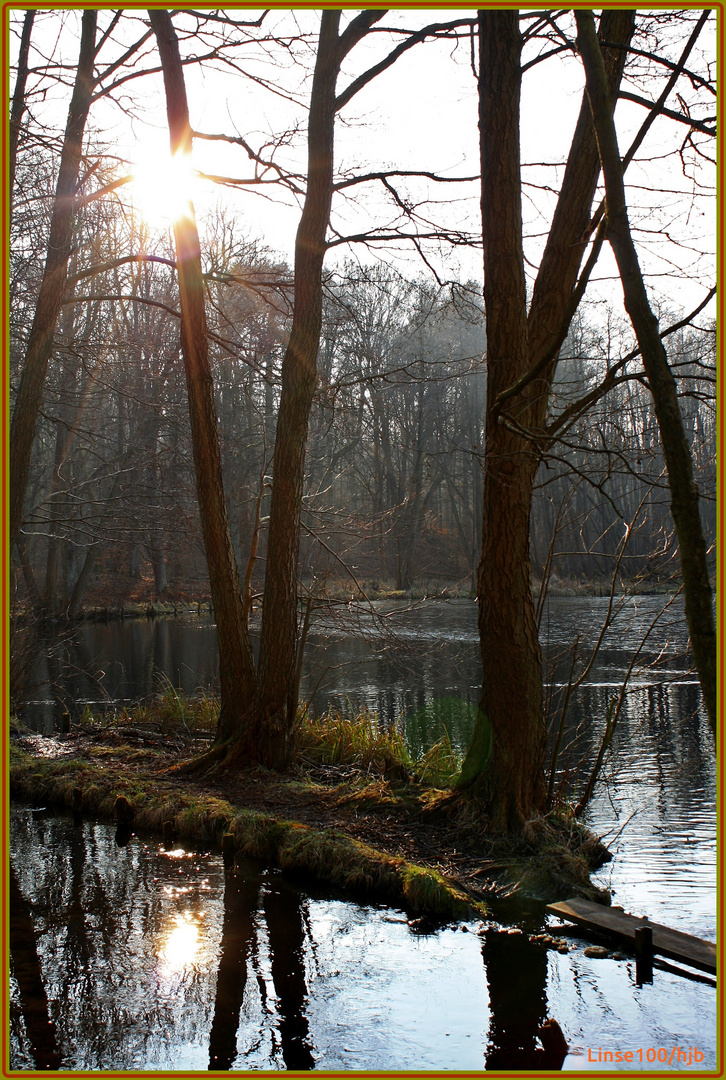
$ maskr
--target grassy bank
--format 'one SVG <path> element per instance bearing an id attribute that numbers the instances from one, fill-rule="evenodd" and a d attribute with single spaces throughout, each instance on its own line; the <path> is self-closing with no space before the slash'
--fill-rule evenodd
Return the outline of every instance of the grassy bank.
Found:
<path id="1" fill-rule="evenodd" d="M 337 886 L 354 897 L 389 903 L 443 921 L 487 914 L 491 899 L 519 891 L 546 900 L 596 894 L 588 875 L 604 854 L 594 837 L 563 813 L 536 820 L 516 841 L 489 834 L 484 823 L 450 791 L 459 761 L 444 739 L 416 762 L 411 760 L 398 732 L 380 732 L 369 716 L 350 722 L 331 714 L 318 721 L 302 716 L 298 740 L 298 765 L 284 776 L 256 767 L 229 774 L 184 774 L 173 768 L 207 744 L 216 723 L 216 704 L 208 699 L 187 700 L 170 688 L 155 704 L 102 717 L 86 716 L 69 734 L 51 739 L 15 730 L 10 747 L 10 795 L 99 817 L 200 845 L 222 846 L 229 857 L 255 857 L 296 875 Z"/>

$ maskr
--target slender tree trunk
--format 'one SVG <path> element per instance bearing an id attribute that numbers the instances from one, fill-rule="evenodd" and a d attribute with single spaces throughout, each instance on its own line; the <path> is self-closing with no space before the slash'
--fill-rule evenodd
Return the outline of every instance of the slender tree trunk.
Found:
<path id="1" fill-rule="evenodd" d="M 39 413 L 56 324 L 65 294 L 68 263 L 71 251 L 75 193 L 81 160 L 83 137 L 94 85 L 93 74 L 97 12 L 89 9 L 83 12 L 79 59 L 64 139 L 51 221 L 46 263 L 24 361 L 10 429 L 9 506 L 9 544 L 14 543 L 21 525 L 37 419 Z"/>
<path id="2" fill-rule="evenodd" d="M 622 165 L 613 118 L 613 105 L 591 11 L 577 10 L 576 14 L 579 47 L 586 73 L 587 89 L 598 139 L 606 191 L 607 211 L 607 236 L 616 258 L 623 288 L 625 306 L 636 334 L 654 403 L 671 491 L 671 509 L 677 533 L 684 586 L 685 606 L 693 653 L 712 730 L 716 738 L 717 698 L 716 634 L 705 544 L 699 508 L 698 490 L 693 478 L 693 465 L 678 399 L 677 388 L 659 332 L 657 319 L 651 310 L 630 229 L 625 196 Z"/>
<path id="3" fill-rule="evenodd" d="M 102 545 L 99 541 L 91 544 L 87 550 L 83 564 L 73 587 L 67 610 L 68 618 L 74 618 L 78 616 L 88 588 L 90 584 Z"/>
<path id="4" fill-rule="evenodd" d="M 55 459 L 49 494 L 48 544 L 45 581 L 45 609 L 50 616 L 57 615 L 61 602 L 58 589 L 58 583 L 61 549 L 60 524 L 63 516 L 62 511 L 63 496 L 62 491 L 61 469 L 64 462 L 63 450 L 65 442 L 64 431 L 59 421 L 56 426 Z"/>
<path id="5" fill-rule="evenodd" d="M 25 534 L 19 533 L 17 538 L 16 545 L 19 557 L 24 580 L 30 603 L 33 610 L 36 614 L 40 614 L 42 607 L 42 603 L 38 587 L 28 549 L 28 539 Z"/>
<path id="6" fill-rule="evenodd" d="M 311 96 L 308 133 L 308 186 L 295 246 L 294 305 L 290 338 L 283 362 L 281 399 L 276 432 L 259 663 L 258 750 L 262 764 L 280 769 L 288 765 L 292 754 L 292 737 L 297 705 L 293 694 L 297 644 L 297 567 L 308 420 L 317 378 L 317 358 L 322 320 L 322 271 L 333 189 L 333 161 L 336 82 L 340 64 L 338 45 L 339 10 L 323 10 Z"/>
<path id="7" fill-rule="evenodd" d="M 255 679 L 251 644 L 243 616 L 238 570 L 231 542 L 224 496 L 212 374 L 210 367 L 199 240 L 193 208 L 190 201 L 186 213 L 174 222 L 181 313 L 181 344 L 186 376 L 198 502 L 213 603 L 216 618 L 220 660 L 221 704 L 217 740 L 223 742 L 244 727 L 250 709 Z M 184 77 L 176 34 L 168 10 L 149 9 L 149 18 L 157 40 L 163 73 L 172 154 L 190 154 L 192 141 Z"/>
<path id="8" fill-rule="evenodd" d="M 533 291 L 528 320 L 529 331 L 530 371 L 546 362 L 542 375 L 544 381 L 530 387 L 531 414 L 526 422 L 533 426 L 542 427 L 546 421 L 550 390 L 556 369 L 559 350 L 566 337 L 572 316 L 570 305 L 590 231 L 592 210 L 600 169 L 597 141 L 587 98 L 584 94 L 570 149 L 557 205 Z M 602 13 L 599 31 L 599 40 L 609 43 L 606 53 L 606 74 L 611 93 L 617 95 L 635 22 L 635 11 L 605 8 Z"/>
<path id="9" fill-rule="evenodd" d="M 9 202 L 9 214 L 12 215 L 12 205 L 18 148 L 23 115 L 26 108 L 25 90 L 28 72 L 28 59 L 31 35 L 35 14 L 35 10 L 27 10 L 25 14 L 18 58 L 17 76 L 13 96 L 8 134 Z"/>

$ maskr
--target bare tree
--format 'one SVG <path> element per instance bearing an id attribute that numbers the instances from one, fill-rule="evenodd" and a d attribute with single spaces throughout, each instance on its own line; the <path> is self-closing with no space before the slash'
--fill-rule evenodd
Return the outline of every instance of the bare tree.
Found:
<path id="1" fill-rule="evenodd" d="M 700 517 L 698 492 L 693 476 L 693 466 L 679 405 L 676 385 L 659 332 L 658 321 L 650 306 L 629 224 L 623 177 L 623 170 L 613 118 L 613 102 L 591 11 L 577 10 L 578 44 L 587 76 L 587 89 L 597 136 L 606 192 L 607 235 L 616 257 L 624 294 L 625 305 L 635 330 L 656 412 L 667 467 L 671 498 L 671 509 L 677 532 L 684 586 L 686 614 L 694 657 L 712 730 L 716 738 L 717 697 L 716 634 L 704 536 Z"/>
<path id="2" fill-rule="evenodd" d="M 27 347 L 10 429 L 9 506 L 9 545 L 15 542 L 21 525 L 37 418 L 41 403 L 47 368 L 53 345 L 53 335 L 65 292 L 69 257 L 71 252 L 75 194 L 82 154 L 84 131 L 94 89 L 93 70 L 95 55 L 97 11 L 87 10 L 83 12 L 79 59 L 63 144 L 50 229 L 45 269 Z"/>
<path id="3" fill-rule="evenodd" d="M 546 734 L 542 706 L 542 664 L 532 597 L 529 543 L 531 500 L 540 453 L 530 434 L 542 428 L 560 346 L 566 337 L 599 171 L 597 146 L 586 99 L 582 104 L 559 197 L 528 311 L 522 237 L 519 112 L 522 44 L 518 12 L 482 10 L 479 14 L 479 107 L 482 171 L 482 205 L 487 333 L 487 400 L 482 554 L 478 574 L 479 622 L 483 668 L 483 687 L 476 729 L 462 770 L 461 789 L 482 800 L 495 827 L 517 830 L 545 804 L 544 759 Z M 600 36 L 619 47 L 609 50 L 609 76 L 614 91 L 618 88 L 635 13 L 605 10 L 601 19 Z"/>

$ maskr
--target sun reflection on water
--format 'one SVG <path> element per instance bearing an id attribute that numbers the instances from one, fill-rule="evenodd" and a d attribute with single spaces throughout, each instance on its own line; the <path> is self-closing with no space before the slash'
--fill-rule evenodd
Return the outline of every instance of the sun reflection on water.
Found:
<path id="1" fill-rule="evenodd" d="M 167 975 L 179 973 L 192 966 L 198 954 L 200 945 L 199 934 L 199 927 L 189 911 L 182 914 L 174 916 L 173 924 L 164 937 L 158 955 L 162 963 L 162 974 Z"/>

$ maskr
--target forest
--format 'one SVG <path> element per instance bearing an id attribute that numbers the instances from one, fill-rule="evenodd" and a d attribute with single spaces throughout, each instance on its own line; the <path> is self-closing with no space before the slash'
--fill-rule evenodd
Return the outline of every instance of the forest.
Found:
<path id="1" fill-rule="evenodd" d="M 692 71 L 708 18 L 686 13 L 620 18 L 607 10 L 588 52 L 583 15 L 575 26 L 552 16 L 481 15 L 478 26 L 472 13 L 413 29 L 383 28 L 384 11 L 368 10 L 353 17 L 324 13 L 316 45 L 314 28 L 188 12 L 176 16 L 136 13 L 26 13 L 12 25 L 17 50 L 9 151 L 12 189 L 9 277 L 10 511 L 14 602 L 44 617 L 77 617 L 96 581 L 121 600 L 145 580 L 151 597 L 186 593 L 207 580 L 217 618 L 222 670 L 221 744 L 245 730 L 245 755 L 286 764 L 296 709 L 295 671 L 301 634 L 297 609 L 341 588 L 363 598 L 382 589 L 468 592 L 479 596 L 484 685 L 504 687 L 505 701 L 482 700 L 482 716 L 519 714 L 519 745 L 542 746 L 540 663 L 533 623 L 533 586 L 668 588 L 683 582 L 692 644 L 709 714 L 715 723 L 715 636 L 709 583 L 715 540 L 715 335 L 712 263 L 704 224 L 712 191 L 713 85 L 708 64 Z M 334 143 L 349 104 L 411 52 L 442 44 L 477 76 L 481 179 L 455 178 L 430 158 L 416 171 L 372 162 L 336 170 Z M 230 204 L 218 199 L 196 227 L 189 166 L 166 179 L 166 202 L 182 206 L 161 231 L 121 153 L 105 138 L 102 123 L 149 124 L 145 86 L 163 79 L 172 161 L 211 141 L 244 150 L 246 173 L 212 178 L 223 192 L 269 187 L 265 199 L 293 198 L 302 208 L 292 260 L 277 255 Z M 589 80 L 564 166 L 553 162 L 559 187 L 526 179 L 543 171 L 521 166 L 519 101 L 523 74 L 577 47 Z M 306 114 L 257 149 L 240 134 L 197 131 L 190 79 L 245 67 L 258 96 L 285 95 Z M 672 169 L 678 228 L 663 223 L 665 191 L 638 183 L 633 229 L 625 202 L 625 170 L 648 173 L 647 136 L 667 125 Z M 646 294 L 646 275 L 683 263 L 687 250 L 693 307 L 686 312 L 663 290 Z M 485 284 L 445 276 L 446 247 L 484 249 Z M 615 97 L 638 104 L 636 135 L 621 157 L 611 113 Z M 608 244 L 625 291 L 625 312 L 613 290 L 587 289 Z M 452 202 L 471 212 L 479 183 L 483 227 L 447 221 Z M 535 202 L 539 228 L 552 206 L 548 234 L 524 234 L 523 196 Z M 352 200 L 357 215 L 352 236 L 342 232 L 334 204 Z M 248 619 L 262 602 L 260 657 L 253 659 Z M 362 53 L 353 80 L 341 76 L 344 59 Z M 420 255 L 418 267 L 396 256 L 402 247 Z M 61 101 L 73 89 L 64 133 Z M 437 194 L 456 179 L 456 197 Z M 697 219 L 701 251 L 687 224 Z M 516 705 L 508 681 L 524 688 Z"/>
<path id="2" fill-rule="evenodd" d="M 635 912 L 651 904 L 681 922 L 708 960 L 698 993 L 711 992 L 718 715 L 715 585 L 719 555 L 716 279 L 717 15 L 713 9 L 403 9 L 12 9 L 7 12 L 6 299 L 7 591 L 10 707 L 12 1059 L 17 1067 L 172 1068 L 212 1068 L 417 1067 L 404 1047 L 348 1062 L 329 1030 L 319 986 L 346 966 L 336 950 L 354 925 L 405 948 L 387 922 L 439 944 L 462 925 L 483 940 L 467 979 L 486 972 L 490 1028 L 455 1054 L 420 1049 L 422 1066 L 559 1069 L 571 1047 L 547 1005 L 599 957 L 623 962 L 622 954 L 553 936 L 548 901 L 609 904 L 615 888 Z M 130 992 L 104 1035 L 103 1007 L 87 1024 L 58 1010 L 80 971 L 106 950 L 83 911 L 95 911 L 160 985 L 173 977 L 180 996 L 154 999 L 178 1037 L 157 1040 Z M 711 996 L 694 997 L 685 1035 L 652 994 L 642 1025 L 702 1045 L 715 1064 Z M 365 705 L 319 705 L 326 675 L 358 667 Z M 102 682 L 132 656 L 162 690 L 152 697 Z M 617 1017 L 653 974 L 640 951 L 634 968 L 619 968 Z M 141 903 L 187 854 L 197 853 L 190 883 Z M 579 1001 L 564 1014 L 595 1040 L 604 1014 Z M 53 956 L 68 881 L 70 958 L 56 971 Z M 322 887 L 405 912 L 339 908 Z M 59 870 L 28 871 L 47 835 Z M 171 917 L 175 928 L 150 960 L 143 950 Z M 184 993 L 210 1041 L 186 1029 Z M 77 676 L 96 679 L 104 698 L 89 698 Z M 181 688 L 181 664 L 199 681 L 195 694 Z M 220 930 L 217 954 L 204 936 L 212 922 Z M 174 641 L 185 661 L 162 667 Z M 204 988 L 216 955 L 216 990 Z M 52 721 L 27 719 L 48 704 Z"/>

